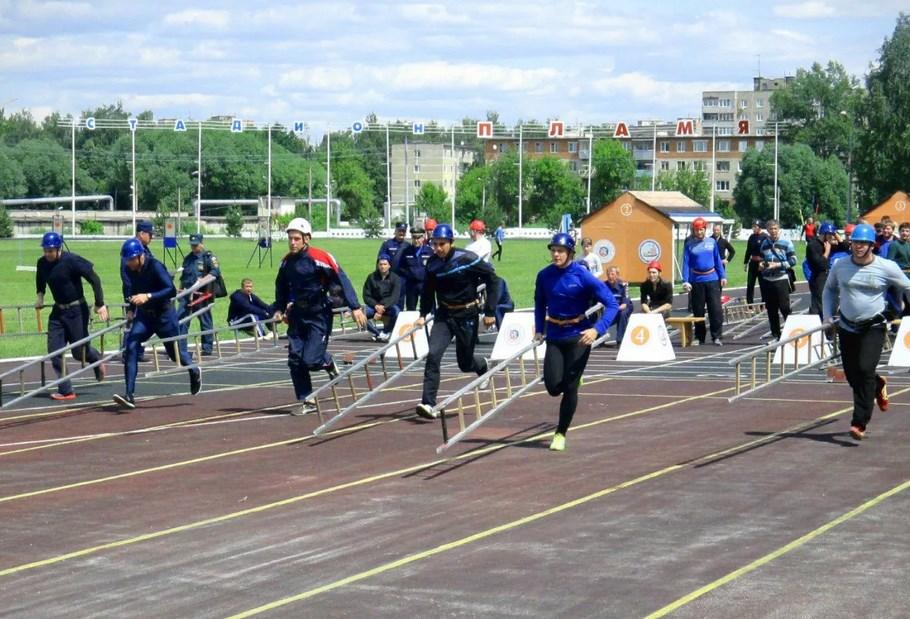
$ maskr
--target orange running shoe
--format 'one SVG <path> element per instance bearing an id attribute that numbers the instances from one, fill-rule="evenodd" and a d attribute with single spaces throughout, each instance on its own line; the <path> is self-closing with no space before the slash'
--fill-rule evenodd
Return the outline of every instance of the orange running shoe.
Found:
<path id="1" fill-rule="evenodd" d="M 887 411 L 889 406 L 889 398 L 887 388 L 887 380 L 886 378 L 876 375 L 877 386 L 875 398 L 879 408 L 882 412 Z"/>

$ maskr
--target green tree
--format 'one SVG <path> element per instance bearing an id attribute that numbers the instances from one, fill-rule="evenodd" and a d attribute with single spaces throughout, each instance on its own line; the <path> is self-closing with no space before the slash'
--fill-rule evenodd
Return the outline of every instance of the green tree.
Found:
<path id="1" fill-rule="evenodd" d="M 21 198 L 27 193 L 27 185 L 25 177 L 19 164 L 10 154 L 10 150 L 0 146 L 0 198 Z"/>
<path id="2" fill-rule="evenodd" d="M 3 204 L 0 204 L 0 238 L 12 238 L 13 234 L 13 224 L 12 220 Z"/>
<path id="3" fill-rule="evenodd" d="M 873 205 L 889 197 L 895 190 L 910 190 L 910 15 L 901 12 L 890 40 L 886 39 L 881 49 L 878 62 L 873 64 L 867 78 L 868 101 L 863 107 L 859 115 L 859 122 L 864 128 L 859 134 L 853 167 L 860 191 L 861 204 Z"/>
<path id="4" fill-rule="evenodd" d="M 844 222 L 847 179 L 846 173 L 840 161 L 834 156 L 824 159 L 818 158 L 806 144 L 780 146 L 778 179 L 779 189 L 780 219 L 784 227 L 797 227 L 807 216 L 812 215 L 821 220 L 840 224 Z M 743 222 L 753 219 L 767 219 L 773 216 L 774 192 L 774 161 L 773 150 L 767 148 L 761 152 L 749 149 L 742 161 L 742 170 L 733 195 L 737 214 Z"/>
<path id="5" fill-rule="evenodd" d="M 711 189 L 710 182 L 704 170 L 697 170 L 690 168 L 674 171 L 660 171 L 654 188 L 663 191 L 679 191 L 691 199 L 706 207 L 710 205 Z"/>
<path id="6" fill-rule="evenodd" d="M 228 209 L 225 216 L 226 231 L 228 236 L 233 237 L 240 237 L 243 224 L 243 215 L 239 207 L 234 206 Z"/>
<path id="7" fill-rule="evenodd" d="M 799 69 L 793 82 L 787 87 L 773 92 L 770 99 L 773 113 L 785 124 L 781 127 L 781 135 L 789 142 L 808 144 L 817 155 L 824 158 L 834 154 L 846 161 L 852 132 L 851 118 L 860 105 L 862 94 L 858 89 L 858 80 L 849 74 L 842 65 L 831 60 L 825 68 L 815 62 L 809 70 Z"/>
<path id="8" fill-rule="evenodd" d="M 568 169 L 561 159 L 548 156 L 532 161 L 530 168 L 531 178 L 531 189 L 527 198 L 527 217 L 529 222 L 539 221 L 545 224 L 551 229 L 557 229 L 563 214 L 570 214 L 575 221 L 585 212 L 585 190 L 579 177 Z"/>
<path id="9" fill-rule="evenodd" d="M 591 184 L 591 211 L 595 210 L 604 204 L 611 202 L 621 193 L 633 186 L 635 175 L 635 164 L 631 153 L 625 149 L 619 140 L 613 139 L 600 139 L 594 142 L 592 157 L 594 172 Z"/>
<path id="10" fill-rule="evenodd" d="M 344 202 L 345 210 L 344 214 L 347 219 L 356 222 L 360 222 L 378 215 L 378 210 L 373 203 L 373 181 L 355 158 L 337 160 L 332 169 L 332 179 L 335 184 L 333 195 Z"/>
<path id="11" fill-rule="evenodd" d="M 69 195 L 71 190 L 71 178 L 70 155 L 58 144 L 45 138 L 24 140 L 18 144 L 13 152 L 25 180 L 27 197 L 36 197 Z"/>
<path id="12" fill-rule="evenodd" d="M 441 186 L 431 182 L 423 182 L 415 200 L 414 208 L 416 212 L 424 213 L 440 222 L 448 222 L 451 218 L 451 204 L 446 192 Z"/>

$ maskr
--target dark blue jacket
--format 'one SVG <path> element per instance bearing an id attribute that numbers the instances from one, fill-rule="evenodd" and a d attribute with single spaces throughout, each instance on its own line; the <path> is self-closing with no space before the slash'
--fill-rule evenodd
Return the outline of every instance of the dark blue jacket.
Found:
<path id="1" fill-rule="evenodd" d="M 470 251 L 453 247 L 443 259 L 434 254 L 428 261 L 426 267 L 426 276 L 420 302 L 420 315 L 425 316 L 433 310 L 434 303 L 443 307 L 463 305 L 477 299 L 477 287 L 482 283 L 486 285 L 486 299 L 483 309 L 484 316 L 494 316 L 500 293 L 499 279 L 496 275 L 492 266 Z"/>
<path id="2" fill-rule="evenodd" d="M 392 261 L 394 261 L 399 251 L 411 244 L 406 239 L 399 241 L 393 237 L 383 242 L 377 254 L 377 260 L 383 254 L 387 254 Z"/>
<path id="3" fill-rule="evenodd" d="M 217 258 L 211 252 L 206 250 L 197 255 L 191 252 L 183 259 L 180 281 L 181 288 L 185 289 L 190 287 L 200 278 L 208 274 L 215 276 L 220 275 L 220 270 Z M 203 288 L 209 289 L 211 284 Z"/>
<path id="4" fill-rule="evenodd" d="M 561 269 L 552 264 L 546 267 L 538 273 L 535 288 L 535 327 L 537 333 L 546 333 L 547 339 L 559 340 L 576 338 L 585 330 L 593 326 L 599 335 L 604 335 L 618 312 L 618 304 L 610 291 L 603 282 L 595 277 L 582 265 L 572 262 L 565 268 Z M 601 317 L 595 324 L 588 317 L 576 324 L 560 326 L 546 321 L 547 316 L 562 320 L 575 318 L 585 313 L 596 302 L 601 302 L 605 308 Z"/>
<path id="5" fill-rule="evenodd" d="M 272 314 L 270 307 L 257 296 L 254 294 L 246 295 L 241 288 L 230 294 L 230 303 L 228 313 L 228 322 L 251 314 L 260 319 L 266 319 L 271 318 Z"/>
<path id="6" fill-rule="evenodd" d="M 433 253 L 432 248 L 425 244 L 419 247 L 410 244 L 402 249 L 398 258 L 395 272 L 407 281 L 413 283 L 423 283 L 426 276 L 426 264 Z"/>
<path id="7" fill-rule="evenodd" d="M 138 271 L 133 271 L 124 266 L 125 272 L 122 278 L 124 300 L 128 302 L 129 297 L 142 293 L 148 293 L 152 296 L 149 301 L 138 308 L 141 311 L 156 313 L 166 310 L 170 307 L 170 302 L 178 293 L 170 275 L 163 264 L 153 257 L 146 255 L 144 262 Z"/>
<path id="8" fill-rule="evenodd" d="M 319 313 L 330 306 L 328 291 L 333 284 L 339 285 L 344 301 L 351 310 L 361 307 L 351 282 L 341 269 L 332 255 L 323 250 L 310 246 L 296 254 L 289 253 L 283 260 L 279 268 L 275 283 L 276 287 L 274 309 L 284 312 L 290 302 L 308 313 Z"/>

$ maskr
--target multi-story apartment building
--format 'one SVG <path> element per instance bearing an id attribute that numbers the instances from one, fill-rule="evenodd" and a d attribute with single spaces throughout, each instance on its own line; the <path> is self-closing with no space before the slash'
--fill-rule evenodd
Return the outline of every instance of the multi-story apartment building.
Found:
<path id="1" fill-rule="evenodd" d="M 433 183 L 442 187 L 450 198 L 454 195 L 457 183 L 463 174 L 474 162 L 475 154 L 473 150 L 441 143 L 409 143 L 392 145 L 390 151 L 390 165 L 391 197 L 390 216 L 392 221 L 402 219 L 406 211 L 405 203 L 410 207 L 419 193 L 422 185 L 426 183 Z"/>
<path id="2" fill-rule="evenodd" d="M 789 86 L 795 78 L 791 76 L 779 78 L 767 78 L 757 77 L 753 78 L 753 90 L 735 91 L 702 91 L 702 122 L 706 133 L 710 134 L 716 126 L 717 136 L 734 136 L 741 121 L 748 121 L 751 134 L 758 136 L 765 135 L 767 124 L 774 121 L 771 110 L 770 99 L 772 92 Z"/>

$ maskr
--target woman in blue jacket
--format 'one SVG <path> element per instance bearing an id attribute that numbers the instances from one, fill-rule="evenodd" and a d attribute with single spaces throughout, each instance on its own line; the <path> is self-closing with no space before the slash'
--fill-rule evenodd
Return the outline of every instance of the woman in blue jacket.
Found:
<path id="1" fill-rule="evenodd" d="M 618 312 L 618 304 L 603 282 L 593 276 L 586 267 L 574 262 L 575 240 L 565 232 L 554 235 L 548 246 L 553 263 L 538 273 L 535 292 L 535 316 L 536 338 L 546 338 L 547 347 L 544 362 L 544 380 L 548 393 L 552 396 L 562 395 L 558 425 L 550 446 L 553 451 L 565 451 L 565 437 L 577 407 L 579 385 L 594 341 L 605 333 Z M 592 301 L 603 303 L 604 311 L 596 322 L 585 315 Z"/>

